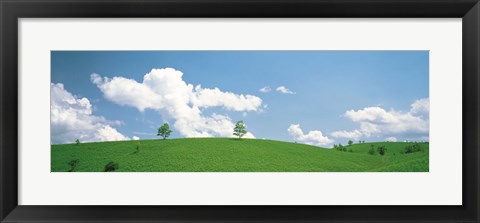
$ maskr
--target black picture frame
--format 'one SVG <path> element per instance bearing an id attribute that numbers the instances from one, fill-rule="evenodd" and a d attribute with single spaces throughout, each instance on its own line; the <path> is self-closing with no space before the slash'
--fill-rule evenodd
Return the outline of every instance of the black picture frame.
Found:
<path id="1" fill-rule="evenodd" d="M 479 104 L 480 8 L 478 0 L 255 0 L 120 0 L 116 1 L 102 0 L 0 0 L 0 35 L 1 41 L 0 64 L 1 70 L 0 81 L 1 85 L 0 138 L 0 222 L 188 222 L 192 221 L 199 222 L 479 222 L 479 178 Z M 73 18 L 75 17 L 95 18 L 148 17 L 209 17 L 216 18 L 239 17 L 277 18 L 284 17 L 318 17 L 421 18 L 462 18 L 462 41 L 463 72 L 462 76 L 463 136 L 462 140 L 463 158 L 463 205 L 459 206 L 283 206 L 42 206 L 30 206 L 18 205 L 18 75 L 18 18 Z"/>

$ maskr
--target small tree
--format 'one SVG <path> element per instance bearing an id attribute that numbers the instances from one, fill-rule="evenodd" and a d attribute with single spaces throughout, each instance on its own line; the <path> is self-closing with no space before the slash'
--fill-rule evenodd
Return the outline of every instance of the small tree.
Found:
<path id="1" fill-rule="evenodd" d="M 234 131 L 233 135 L 238 136 L 238 140 L 239 139 L 244 136 L 247 132 L 245 129 L 245 125 L 243 121 L 237 121 L 235 127 L 234 126 Z"/>
<path id="2" fill-rule="evenodd" d="M 172 131 L 169 127 L 168 123 L 164 123 L 161 127 L 158 128 L 158 131 L 157 136 L 162 136 L 164 140 L 168 137 L 169 137 L 172 132 Z"/>
<path id="3" fill-rule="evenodd" d="M 349 146 L 353 144 L 353 141 L 351 140 L 349 140 L 348 143 Z"/>
<path id="4" fill-rule="evenodd" d="M 75 142 L 77 146 L 78 145 L 80 144 L 80 140 L 78 139 L 77 138 Z"/>

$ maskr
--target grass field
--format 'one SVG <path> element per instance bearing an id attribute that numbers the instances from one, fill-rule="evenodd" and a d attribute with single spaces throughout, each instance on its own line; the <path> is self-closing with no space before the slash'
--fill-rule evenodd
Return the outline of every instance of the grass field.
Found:
<path id="1" fill-rule="evenodd" d="M 418 143 L 423 151 L 405 154 L 401 153 L 406 146 L 414 143 L 394 142 L 385 142 L 354 144 L 346 148 L 352 152 L 339 151 L 334 149 L 327 149 L 301 144 L 269 140 L 255 139 L 211 138 L 184 138 L 180 139 L 105 142 L 73 144 L 51 145 L 51 172 L 68 172 L 72 167 L 68 164 L 73 160 L 77 160 L 73 172 L 103 172 L 106 164 L 112 162 L 118 164 L 117 172 L 429 172 L 429 143 Z M 377 152 L 373 155 L 367 154 L 372 145 L 377 146 L 386 146 L 387 151 L 383 157 Z"/>

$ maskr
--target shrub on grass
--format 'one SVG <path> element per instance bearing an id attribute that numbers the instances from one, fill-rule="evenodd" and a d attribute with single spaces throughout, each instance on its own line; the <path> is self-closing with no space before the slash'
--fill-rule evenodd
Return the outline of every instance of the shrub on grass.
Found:
<path id="1" fill-rule="evenodd" d="M 411 153 L 413 152 L 411 146 L 406 146 L 404 149 L 404 153 L 408 153 L 406 154 Z"/>
<path id="2" fill-rule="evenodd" d="M 371 147 L 369 151 L 368 150 L 368 154 L 372 155 L 376 154 L 375 153 L 374 145 L 371 145 Z"/>
<path id="3" fill-rule="evenodd" d="M 384 154 L 385 156 L 385 154 L 387 150 L 388 149 L 384 146 L 379 146 L 378 148 L 377 146 L 378 153 L 383 156 Z"/>
<path id="4" fill-rule="evenodd" d="M 138 154 L 140 151 L 140 144 L 136 144 L 135 151 L 134 150 L 133 154 Z"/>
<path id="5" fill-rule="evenodd" d="M 347 151 L 347 148 L 340 143 L 339 145 L 335 147 L 336 150 L 341 151 Z"/>
<path id="6" fill-rule="evenodd" d="M 422 150 L 419 144 L 417 143 L 416 143 L 412 145 L 409 145 L 405 147 L 403 152 L 406 154 L 411 153 L 422 151 Z"/>
<path id="7" fill-rule="evenodd" d="M 69 168 L 68 172 L 74 172 L 74 171 L 77 166 L 79 162 L 79 160 L 77 159 L 75 160 L 70 160 L 72 161 L 68 162 L 69 167 L 70 165 L 70 170 Z"/>
<path id="8" fill-rule="evenodd" d="M 75 142 L 77 146 L 78 145 L 80 144 L 80 140 L 78 139 L 77 138 Z"/>
<path id="9" fill-rule="evenodd" d="M 334 145 L 334 148 L 339 151 L 342 151 L 343 147 L 344 146 L 340 143 L 339 145 Z"/>
<path id="10" fill-rule="evenodd" d="M 104 169 L 104 172 L 113 172 L 119 168 L 119 165 L 118 164 L 113 162 L 109 162 L 108 165 L 107 163 Z"/>

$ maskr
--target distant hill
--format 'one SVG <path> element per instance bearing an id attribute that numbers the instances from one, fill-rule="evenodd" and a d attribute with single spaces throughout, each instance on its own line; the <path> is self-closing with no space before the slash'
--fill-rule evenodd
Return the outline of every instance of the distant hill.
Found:
<path id="1" fill-rule="evenodd" d="M 418 143 L 422 151 L 405 154 L 401 153 L 405 147 L 415 143 L 393 142 L 382 142 L 354 144 L 346 147 L 347 151 L 340 151 L 333 149 L 327 149 L 303 144 L 260 139 L 208 138 L 183 138 L 179 139 L 123 141 L 71 144 L 51 145 L 51 172 L 66 172 L 73 169 L 74 172 L 103 172 L 107 163 L 112 162 L 118 165 L 115 171 L 122 172 L 377 172 L 381 171 L 392 172 L 429 172 L 429 143 Z M 380 156 L 376 150 L 374 155 L 367 154 L 373 144 L 375 148 L 384 145 L 387 149 L 386 155 Z"/>

